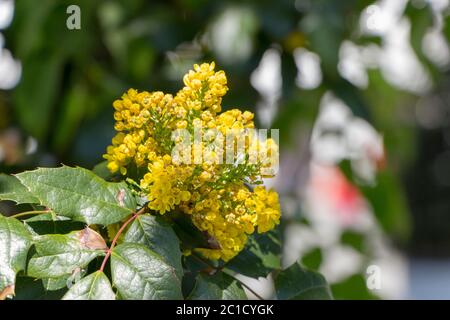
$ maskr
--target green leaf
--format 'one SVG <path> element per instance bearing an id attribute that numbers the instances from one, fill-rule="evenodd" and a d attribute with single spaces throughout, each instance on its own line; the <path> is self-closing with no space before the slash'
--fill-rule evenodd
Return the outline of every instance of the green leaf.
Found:
<path id="1" fill-rule="evenodd" d="M 111 271 L 114 286 L 117 288 L 122 298 L 127 299 L 149 300 L 158 299 L 182 299 L 181 286 L 181 281 L 176 272 L 175 268 L 167 264 L 161 256 L 140 244 L 124 243 L 114 248 L 112 252 L 111 261 Z"/>
<path id="2" fill-rule="evenodd" d="M 91 107 L 92 100 L 88 92 L 87 83 L 77 82 L 70 85 L 70 87 L 65 95 L 63 100 L 60 105 L 61 113 L 55 124 L 54 131 L 52 135 L 53 142 L 52 145 L 52 150 L 55 150 L 57 154 L 63 154 L 72 146 L 71 142 L 82 119 L 85 114 L 87 109 Z"/>
<path id="3" fill-rule="evenodd" d="M 23 62 L 27 67 L 23 69 L 23 76 L 19 84 L 15 89 L 13 93 L 13 99 L 15 107 L 15 112 L 20 125 L 31 135 L 35 137 L 42 143 L 49 131 L 55 125 L 50 120 L 55 116 L 54 109 L 56 100 L 60 91 L 62 73 L 63 69 L 63 57 L 55 52 L 41 51 L 25 58 Z"/>
<path id="4" fill-rule="evenodd" d="M 377 172 L 375 185 L 361 184 L 359 188 L 365 198 L 371 206 L 378 221 L 383 229 L 397 240 L 401 241 L 405 241 L 411 233 L 411 223 L 407 206 L 406 199 L 397 177 L 388 169 L 384 169 Z M 357 179 L 353 174 L 350 161 L 345 159 L 338 165 L 346 177 L 353 183 L 357 184 Z"/>
<path id="5" fill-rule="evenodd" d="M 255 278 L 261 277 L 265 277 L 274 269 L 279 269 L 281 266 L 281 247 L 276 230 L 262 234 L 256 234 L 256 233 L 249 237 L 248 243 L 243 251 L 229 262 L 226 265 L 227 268 L 244 275 Z"/>
<path id="6" fill-rule="evenodd" d="M 239 282 L 232 277 L 222 272 L 219 272 L 211 276 L 204 274 L 198 274 L 196 284 L 190 296 L 190 299 L 195 300 L 240 300 L 247 299 L 246 295 Z"/>
<path id="7" fill-rule="evenodd" d="M 45 290 L 50 291 L 54 291 L 62 289 L 67 287 L 67 283 L 70 277 L 70 275 L 66 275 L 61 277 L 55 278 L 48 278 L 42 279 L 42 283 Z"/>
<path id="8" fill-rule="evenodd" d="M 342 233 L 340 242 L 345 245 L 347 245 L 364 254 L 366 247 L 365 239 L 364 234 L 352 230 L 348 230 Z"/>
<path id="9" fill-rule="evenodd" d="M 181 241 L 182 249 L 209 248 L 209 245 L 207 241 L 207 237 L 198 228 L 194 226 L 189 216 L 183 213 L 177 212 L 173 212 L 171 215 L 174 223 L 173 225 L 173 229 L 177 236 Z"/>
<path id="10" fill-rule="evenodd" d="M 317 247 L 313 249 L 304 254 L 301 258 L 301 264 L 305 267 L 311 270 L 318 270 L 323 261 L 323 257 L 321 248 Z"/>
<path id="11" fill-rule="evenodd" d="M 401 184 L 398 178 L 389 170 L 385 169 L 377 173 L 375 186 L 361 186 L 360 189 L 365 197 L 372 207 L 373 211 L 381 225 L 386 231 L 400 241 L 406 241 L 411 233 L 411 221 L 408 210 L 406 198 L 401 187 Z"/>
<path id="12" fill-rule="evenodd" d="M 332 292 L 335 299 L 356 300 L 370 300 L 379 299 L 376 295 L 367 288 L 365 277 L 361 274 L 355 274 L 345 279 L 340 282 L 332 284 L 331 287 Z"/>
<path id="13" fill-rule="evenodd" d="M 0 174 L 0 200 L 8 200 L 16 202 L 17 204 L 30 203 L 39 203 L 39 200 L 32 195 L 21 183 L 16 177 L 4 174 Z"/>
<path id="14" fill-rule="evenodd" d="M 115 300 L 115 295 L 111 287 L 111 285 L 108 279 L 104 273 L 100 271 L 98 271 L 84 278 L 71 287 L 69 291 L 64 295 L 63 300 Z"/>
<path id="15" fill-rule="evenodd" d="M 46 235 L 37 237 L 35 244 L 36 254 L 32 256 L 29 262 L 27 275 L 38 278 L 54 278 L 72 274 L 79 271 L 95 258 L 103 254 L 107 247 L 104 241 L 98 233 L 88 228 L 83 230 L 74 232 L 64 235 L 54 234 L 56 235 Z"/>
<path id="16" fill-rule="evenodd" d="M 98 176 L 105 180 L 108 180 L 110 179 L 115 175 L 111 173 L 107 167 L 108 161 L 102 161 L 93 167 L 92 172 Z"/>
<path id="17" fill-rule="evenodd" d="M 279 272 L 275 278 L 275 285 L 277 298 L 281 300 L 319 300 L 317 299 L 325 300 L 332 299 L 331 291 L 324 277 L 319 273 L 307 270 L 301 267 L 299 262 L 295 263 L 285 270 Z"/>
<path id="18" fill-rule="evenodd" d="M 160 255 L 164 258 L 165 262 L 174 267 L 180 280 L 183 275 L 183 271 L 181 263 L 181 254 L 179 241 L 175 233 L 169 224 L 161 219 L 162 218 L 149 215 L 142 215 L 137 217 L 126 233 L 124 242 L 137 243 L 142 244 Z"/>
<path id="19" fill-rule="evenodd" d="M 18 271 L 25 270 L 28 251 L 32 243 L 31 236 L 21 222 L 15 219 L 5 217 L 0 214 L 0 300 L 4 299 L 8 296 L 14 294 L 15 279 Z"/>
<path id="20" fill-rule="evenodd" d="M 41 204 L 53 209 L 57 214 L 68 217 L 76 221 L 86 222 L 88 224 L 96 224 L 107 225 L 120 221 L 132 213 L 136 207 L 135 199 L 125 183 L 117 183 L 107 182 L 97 176 L 90 171 L 79 167 L 75 168 L 64 166 L 59 168 L 40 168 L 36 170 L 23 172 L 17 175 L 18 179 L 40 200 Z"/>

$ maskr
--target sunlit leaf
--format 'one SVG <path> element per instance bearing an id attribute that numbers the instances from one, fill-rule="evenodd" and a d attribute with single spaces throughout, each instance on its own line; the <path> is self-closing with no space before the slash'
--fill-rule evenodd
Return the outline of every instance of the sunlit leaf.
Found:
<path id="1" fill-rule="evenodd" d="M 17 175 L 18 179 L 28 188 L 32 194 L 40 200 L 41 204 L 53 209 L 57 214 L 65 216 L 77 221 L 81 221 L 90 224 L 99 224 L 106 225 L 120 221 L 133 212 L 136 206 L 135 200 L 125 183 L 117 183 L 107 182 L 86 169 L 63 166 L 59 168 L 42 168 L 32 171 L 27 171 Z"/>
<path id="2" fill-rule="evenodd" d="M 4 174 L 0 174 L 0 200 L 8 200 L 16 202 L 17 204 L 28 203 L 39 203 L 39 200 L 30 193 L 25 186 L 24 187 L 16 177 Z"/>
<path id="3" fill-rule="evenodd" d="M 104 272 L 98 271 L 82 279 L 72 286 L 68 292 L 64 295 L 63 300 L 114 300 L 115 296 L 110 283 Z"/>
<path id="4" fill-rule="evenodd" d="M 182 299 L 181 288 L 181 280 L 178 276 L 174 267 L 167 264 L 162 257 L 141 244 L 124 243 L 114 248 L 111 258 L 111 269 L 113 284 L 118 290 L 122 298 L 127 299 L 149 300 L 160 299 Z"/>
<path id="5" fill-rule="evenodd" d="M 103 255 L 106 248 L 106 244 L 99 234 L 89 228 L 83 230 L 74 232 L 64 235 L 57 234 L 51 235 L 45 235 L 37 237 L 35 241 L 36 254 L 33 255 L 28 264 L 27 275 L 38 278 L 54 278 L 81 272 L 82 268 L 86 267 L 88 263 L 97 257 Z"/>
<path id="6" fill-rule="evenodd" d="M 142 215 L 137 217 L 126 233 L 124 241 L 132 243 L 139 243 L 144 245 L 155 252 L 159 254 L 164 258 L 165 262 L 174 267 L 180 279 L 183 273 L 181 262 L 181 254 L 179 241 L 174 231 L 168 223 L 164 222 L 161 218 L 150 215 Z"/>
<path id="7" fill-rule="evenodd" d="M 17 272 L 25 269 L 26 262 L 28 251 L 32 243 L 31 237 L 21 222 L 15 219 L 5 217 L 0 214 L 0 298 L 4 299 L 8 296 L 13 295 L 15 291 L 15 281 Z"/>

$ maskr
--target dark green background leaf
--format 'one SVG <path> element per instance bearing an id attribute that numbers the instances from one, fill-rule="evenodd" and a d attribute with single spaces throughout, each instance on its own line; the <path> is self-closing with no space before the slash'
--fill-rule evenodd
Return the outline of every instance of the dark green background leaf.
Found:
<path id="1" fill-rule="evenodd" d="M 281 300 L 299 300 L 328 299 L 332 299 L 331 291 L 324 277 L 318 273 L 304 269 L 301 267 L 299 262 L 295 263 L 285 270 L 279 272 L 275 278 L 275 285 L 277 298 Z"/>
<path id="2" fill-rule="evenodd" d="M 278 229 L 262 234 L 258 234 L 256 233 L 249 237 L 248 243 L 242 252 L 226 264 L 227 268 L 247 276 L 255 278 L 262 277 L 266 277 L 273 269 L 277 269 L 281 267 L 281 245 L 280 245 Z"/>

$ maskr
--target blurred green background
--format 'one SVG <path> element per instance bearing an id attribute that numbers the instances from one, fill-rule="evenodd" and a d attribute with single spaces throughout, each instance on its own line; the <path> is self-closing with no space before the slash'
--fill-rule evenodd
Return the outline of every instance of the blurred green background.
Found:
<path id="1" fill-rule="evenodd" d="M 274 185 L 282 195 L 286 225 L 293 223 L 310 226 L 312 207 L 307 205 L 311 178 L 310 164 L 320 162 L 329 144 L 310 146 L 318 139 L 332 135 L 342 144 L 342 132 L 350 126 L 340 120 L 346 112 L 359 119 L 384 142 L 375 156 L 365 149 L 368 162 L 376 172 L 363 177 L 355 171 L 360 154 L 342 152 L 325 161 L 327 167 L 337 167 L 347 178 L 346 183 L 358 189 L 339 189 L 345 200 L 361 196 L 375 218 L 375 229 L 379 228 L 387 245 L 403 257 L 450 258 L 450 187 L 449 68 L 450 14 L 448 1 L 438 0 L 385 1 L 277 0 L 218 1 L 196 0 L 157 1 L 133 0 L 121 1 L 0 0 L 0 50 L 0 88 L 0 172 L 13 173 L 38 166 L 76 165 L 91 168 L 99 162 L 113 134 L 112 102 L 130 87 L 140 90 L 160 90 L 174 93 L 182 87 L 182 76 L 194 63 L 214 61 L 227 75 L 230 89 L 224 100 L 224 109 L 236 107 L 257 113 L 258 128 L 280 128 L 281 175 Z M 339 298 L 362 298 L 370 296 L 363 283 L 365 269 L 361 267 L 344 281 L 336 280 L 335 295 Z M 378 254 L 360 244 L 371 239 L 369 232 L 344 224 L 338 242 L 354 247 L 368 260 Z M 68 30 L 66 9 L 73 3 L 81 8 L 81 30 Z M 306 256 L 305 264 L 319 269 L 324 247 Z M 319 123 L 320 115 L 330 102 L 329 96 L 349 111 L 337 108 Z M 361 137 L 365 147 L 375 135 L 364 130 L 352 133 Z"/>

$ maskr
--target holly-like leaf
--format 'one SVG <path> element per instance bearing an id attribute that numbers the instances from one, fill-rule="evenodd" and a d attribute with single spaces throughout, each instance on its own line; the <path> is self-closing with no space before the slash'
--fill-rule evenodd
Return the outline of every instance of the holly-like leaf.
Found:
<path id="1" fill-rule="evenodd" d="M 104 273 L 100 271 L 98 271 L 82 279 L 72 286 L 68 292 L 64 295 L 63 300 L 115 300 L 115 295 L 111 287 L 111 285 L 108 279 Z"/>
<path id="2" fill-rule="evenodd" d="M 195 300 L 240 300 L 247 299 L 246 295 L 239 282 L 230 276 L 222 272 L 219 272 L 215 274 L 210 276 L 205 274 L 198 274 L 195 286 L 190 296 L 190 299 Z"/>
<path id="3" fill-rule="evenodd" d="M 91 229 L 85 227 L 85 229 L 64 235 L 57 234 L 40 236 L 36 238 L 35 246 L 36 250 L 36 254 L 30 259 L 27 272 L 29 276 L 40 278 L 55 278 L 60 277 L 78 272 L 83 268 L 91 261 L 95 258 L 103 254 L 107 247 L 103 239 L 98 233 Z"/>
<path id="4" fill-rule="evenodd" d="M 21 183 L 16 177 L 4 174 L 0 174 L 0 200 L 7 200 L 16 202 L 17 204 L 30 203 L 39 203 L 39 200 L 30 193 L 25 186 L 21 184 Z"/>
<path id="5" fill-rule="evenodd" d="M 61 277 L 55 278 L 48 278 L 42 279 L 42 283 L 45 290 L 50 291 L 54 291 L 62 289 L 67 287 L 67 284 L 69 280 L 70 276 L 71 275 L 66 275 Z"/>
<path id="6" fill-rule="evenodd" d="M 17 272 L 25 269 L 27 256 L 28 251 L 32 243 L 31 236 L 21 222 L 15 219 L 5 217 L 0 214 L 0 300 L 5 299 L 7 296 L 14 295 L 15 289 L 15 281 Z"/>
<path id="7" fill-rule="evenodd" d="M 114 248 L 112 252 L 111 259 L 111 271 L 114 286 L 118 289 L 120 296 L 124 299 L 148 300 L 161 299 L 182 299 L 181 286 L 181 281 L 176 272 L 175 268 L 169 265 L 165 262 L 163 257 L 141 244 L 128 243 L 124 243 Z"/>
<path id="8" fill-rule="evenodd" d="M 179 241 L 175 233 L 169 224 L 161 219 L 162 218 L 149 215 L 141 215 L 143 216 L 138 216 L 128 230 L 125 236 L 125 242 L 135 243 L 139 243 L 144 245 L 155 252 L 161 255 L 168 264 L 175 268 L 178 276 L 181 280 L 183 273 L 181 262 L 181 254 Z"/>
<path id="9" fill-rule="evenodd" d="M 18 174 L 17 177 L 28 189 L 33 195 L 39 199 L 41 204 L 54 210 L 57 214 L 68 217 L 76 221 L 86 222 L 88 224 L 96 224 L 107 225 L 120 221 L 133 212 L 136 207 L 135 199 L 125 183 L 117 183 L 107 182 L 88 170 L 79 167 L 75 168 L 65 166 L 58 168 L 42 168 L 32 171 L 28 171 Z"/>
<path id="10" fill-rule="evenodd" d="M 281 245 L 277 235 L 277 229 L 263 234 L 254 234 L 250 236 L 247 244 L 244 250 L 238 255 L 226 264 L 227 268 L 244 275 L 255 278 L 261 277 L 265 277 L 274 269 L 279 269 L 281 266 Z"/>
<path id="11" fill-rule="evenodd" d="M 319 273 L 307 270 L 301 267 L 299 262 L 296 262 L 288 268 L 278 273 L 275 278 L 275 285 L 277 298 L 281 300 L 319 300 L 317 299 L 325 300 L 332 299 L 331 291 L 324 277 Z"/>

